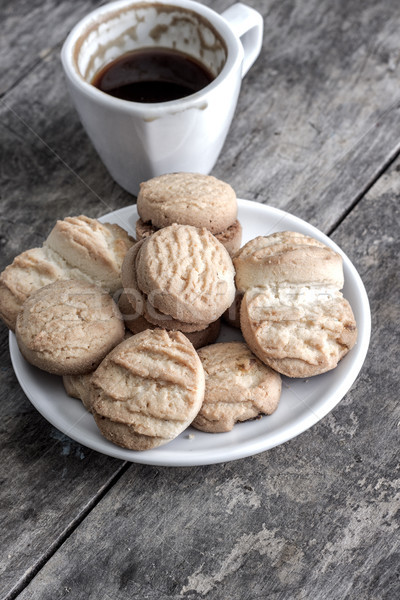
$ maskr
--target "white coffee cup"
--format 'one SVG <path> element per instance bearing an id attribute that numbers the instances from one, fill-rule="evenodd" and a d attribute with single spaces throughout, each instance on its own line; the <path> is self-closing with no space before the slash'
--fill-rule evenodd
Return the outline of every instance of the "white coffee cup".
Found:
<path id="1" fill-rule="evenodd" d="M 61 56 L 71 96 L 81 120 L 94 146 L 114 180 L 130 193 L 137 195 L 140 182 L 164 173 L 182 171 L 209 173 L 219 156 L 234 114 L 242 79 L 257 58 L 262 45 L 263 23 L 261 15 L 253 9 L 240 3 L 232 6 L 221 15 L 206 6 L 191 0 L 122 0 L 104 5 L 81 20 L 70 33 L 63 46 Z M 200 91 L 177 100 L 154 103 L 142 103 L 123 100 L 105 93 L 92 85 L 93 78 L 103 67 L 123 54 L 144 47 L 175 48 L 200 61 L 216 78 Z"/>

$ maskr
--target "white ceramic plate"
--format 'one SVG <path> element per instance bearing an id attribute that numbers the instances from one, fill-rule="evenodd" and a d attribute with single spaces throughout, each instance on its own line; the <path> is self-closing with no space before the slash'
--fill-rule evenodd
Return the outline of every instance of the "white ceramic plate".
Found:
<path id="1" fill-rule="evenodd" d="M 53 425 L 65 434 L 84 445 L 107 455 L 137 463 L 165 466 L 181 466 L 202 465 L 229 461 L 256 454 L 283 443 L 303 432 L 316 423 L 334 408 L 347 392 L 357 377 L 365 358 L 369 344 L 371 320 L 368 298 L 363 284 L 353 264 L 333 242 L 317 229 L 298 218 L 277 209 L 246 200 L 239 200 L 239 218 L 243 227 L 243 244 L 258 235 L 267 235 L 275 231 L 294 230 L 314 237 L 333 248 L 343 256 L 345 281 L 344 294 L 351 304 L 358 326 L 358 341 L 356 345 L 334 370 L 307 380 L 283 378 L 283 389 L 280 403 L 275 413 L 258 420 L 237 424 L 232 432 L 216 434 L 205 433 L 189 428 L 173 441 L 159 448 L 143 452 L 130 451 L 116 446 L 101 436 L 92 417 L 78 400 L 67 397 L 60 378 L 43 372 L 28 364 L 20 354 L 14 335 L 10 333 L 10 350 L 12 362 L 16 375 L 26 395 L 41 414 Z M 133 234 L 137 217 L 136 207 L 127 207 L 104 216 L 101 220 L 119 224 Z M 241 338 L 240 331 L 223 325 L 218 342 Z"/>

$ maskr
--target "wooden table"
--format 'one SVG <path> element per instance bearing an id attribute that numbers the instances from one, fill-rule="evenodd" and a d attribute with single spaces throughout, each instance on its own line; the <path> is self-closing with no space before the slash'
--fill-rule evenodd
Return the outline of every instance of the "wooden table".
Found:
<path id="1" fill-rule="evenodd" d="M 400 103 L 400 14 L 398 0 L 306 0 L 248 0 L 266 18 L 262 54 L 244 80 L 235 120 L 213 174 L 231 183 L 238 196 L 284 209 L 312 223 L 338 243 L 357 267 L 370 297 L 373 325 L 369 355 L 355 384 L 339 405 L 319 423 L 295 439 L 259 455 L 229 463 L 189 468 L 165 468 L 126 463 L 92 451 L 59 433 L 33 408 L 18 384 L 10 362 L 7 329 L 1 326 L 1 598 L 25 600 L 86 599 L 105 600 L 139 599 L 298 600 L 392 600 L 400 597 L 399 542 L 399 480 L 398 444 L 400 426 L 398 373 L 399 289 Z M 59 56 L 62 43 L 74 23 L 100 3 L 96 0 L 3 0 L 1 7 L 1 173 L 1 270 L 23 249 L 40 245 L 58 218 L 83 213 L 93 217 L 135 202 L 109 176 L 86 137 L 66 92 Z M 220 12 L 229 6 L 229 0 L 206 1 Z"/>

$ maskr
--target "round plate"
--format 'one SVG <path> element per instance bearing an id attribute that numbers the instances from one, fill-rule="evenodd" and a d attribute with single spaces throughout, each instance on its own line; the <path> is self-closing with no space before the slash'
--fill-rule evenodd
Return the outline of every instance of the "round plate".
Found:
<path id="1" fill-rule="evenodd" d="M 92 417 L 78 400 L 70 398 L 64 390 L 61 378 L 46 373 L 28 364 L 20 354 L 14 334 L 10 333 L 10 354 L 15 373 L 26 395 L 41 414 L 54 426 L 68 436 L 86 446 L 110 456 L 137 463 L 165 466 L 180 466 L 203 465 L 229 461 L 256 454 L 283 443 L 305 431 L 330 412 L 346 393 L 357 377 L 365 358 L 369 344 L 371 320 L 368 298 L 361 279 L 353 265 L 343 252 L 327 237 L 317 229 L 300 219 L 278 209 L 245 200 L 239 200 L 239 216 L 243 229 L 243 244 L 259 235 L 267 235 L 277 231 L 294 230 L 314 237 L 340 253 L 343 258 L 345 282 L 343 293 L 351 304 L 358 326 L 358 342 L 333 371 L 306 380 L 284 378 L 280 404 L 274 414 L 261 419 L 237 424 L 231 432 L 215 434 L 206 433 L 190 428 L 170 443 L 152 450 L 140 452 L 120 448 L 102 437 Z M 136 206 L 130 206 L 105 215 L 101 220 L 118 224 L 134 234 L 137 217 Z M 242 339 L 239 330 L 223 325 L 218 341 Z"/>

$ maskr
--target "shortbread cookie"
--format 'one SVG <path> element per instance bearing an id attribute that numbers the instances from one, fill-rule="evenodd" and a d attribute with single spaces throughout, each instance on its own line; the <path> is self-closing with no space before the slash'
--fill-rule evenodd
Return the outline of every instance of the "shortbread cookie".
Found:
<path id="1" fill-rule="evenodd" d="M 82 279 L 86 279 L 111 293 L 118 291 L 121 287 L 121 269 L 123 260 L 127 251 L 136 241 L 123 229 L 119 225 L 100 222 L 82 215 L 78 217 L 68 217 L 61 221 L 58 221 L 46 240 L 45 244 L 65 260 L 69 266 L 79 270 L 82 274 Z"/>
<path id="2" fill-rule="evenodd" d="M 241 302 L 244 294 L 240 292 L 236 292 L 235 298 L 231 306 L 224 312 L 222 316 L 225 321 L 230 325 L 236 328 L 240 329 L 240 310 Z"/>
<path id="3" fill-rule="evenodd" d="M 98 221 L 84 216 L 79 217 L 69 217 L 57 223 L 41 248 L 30 249 L 17 256 L 12 263 L 0 274 L 0 316 L 9 328 L 14 330 L 17 316 L 25 300 L 36 290 L 57 280 L 75 279 L 99 285 L 112 294 L 121 288 L 120 272 L 124 256 L 134 241 L 119 225 L 102 224 Z"/>
<path id="4" fill-rule="evenodd" d="M 91 391 L 90 384 L 94 370 L 87 373 L 75 375 L 64 375 L 62 378 L 64 387 L 66 392 L 69 396 L 80 400 L 88 411 L 91 412 L 90 389 Z M 129 339 L 134 334 L 129 330 L 125 330 L 125 332 L 123 340 Z"/>
<path id="5" fill-rule="evenodd" d="M 338 290 L 316 286 L 273 285 L 259 289 L 250 290 L 246 292 L 242 301 L 240 319 L 243 336 L 251 349 L 263 362 L 279 372 L 290 377 L 309 377 L 331 370 L 355 344 L 357 336 L 356 324 L 351 307 Z"/>
<path id="6" fill-rule="evenodd" d="M 215 344 L 202 348 L 198 353 L 205 371 L 206 385 L 204 400 L 201 409 L 191 425 L 201 430 L 214 433 L 230 431 L 237 422 L 252 419 L 263 414 L 269 415 L 275 411 L 278 405 L 281 393 L 281 378 L 279 374 L 264 364 L 253 354 L 245 343 L 239 342 L 228 342 Z"/>
<path id="7" fill-rule="evenodd" d="M 144 240 L 141 240 L 128 251 L 123 262 L 121 275 L 124 291 L 124 295 L 123 299 L 125 316 L 135 320 L 138 315 L 143 317 L 154 326 L 169 330 L 177 330 L 186 333 L 198 331 L 207 328 L 210 322 L 187 323 L 176 319 L 162 312 L 161 312 L 152 305 L 146 295 L 139 289 L 136 275 L 139 253 Z M 130 310 L 124 299 L 128 300 L 131 306 Z"/>
<path id="8" fill-rule="evenodd" d="M 242 237 L 242 227 L 238 219 L 233 224 L 223 231 L 217 234 L 214 234 L 215 236 L 222 244 L 227 250 L 231 257 L 233 257 L 239 249 L 241 245 Z"/>
<path id="9" fill-rule="evenodd" d="M 215 234 L 224 231 L 236 221 L 237 215 L 237 205 L 236 194 L 230 185 L 212 176 L 195 173 L 185 173 L 181 172 L 158 176 L 141 184 L 137 200 L 137 207 L 139 215 L 144 223 L 149 222 L 158 229 L 174 224 L 188 224 L 199 228 L 205 227 Z"/>
<path id="10" fill-rule="evenodd" d="M 136 222 L 135 226 L 136 238 L 138 242 L 145 239 L 149 237 L 160 228 L 153 226 L 151 222 L 145 223 L 140 217 Z"/>
<path id="11" fill-rule="evenodd" d="M 120 297 L 118 305 L 126 326 L 134 335 L 148 329 L 154 329 L 158 327 L 151 323 L 143 316 L 135 314 L 125 292 Z M 219 318 L 218 320 L 212 323 L 205 328 L 199 331 L 187 332 L 184 333 L 189 340 L 193 345 L 195 349 L 201 348 L 203 346 L 214 343 L 219 335 L 221 323 Z"/>
<path id="12" fill-rule="evenodd" d="M 77 375 L 64 375 L 62 379 L 63 379 L 63 384 L 66 392 L 69 396 L 80 400 L 88 411 L 91 412 L 90 391 L 90 383 L 93 372 L 92 370 L 88 373 Z"/>
<path id="13" fill-rule="evenodd" d="M 52 251 L 45 246 L 41 248 L 34 248 L 26 251 L 16 257 L 11 265 L 7 266 L 0 276 L 0 315 L 8 328 L 14 331 L 16 323 L 17 317 L 25 300 L 36 290 L 57 280 L 65 279 L 67 270 L 62 262 L 55 259 Z"/>
<path id="14" fill-rule="evenodd" d="M 105 437 L 116 444 L 134 450 L 146 450 L 166 443 L 177 437 L 193 421 L 201 406 L 204 396 L 205 378 L 203 369 L 199 358 L 191 343 L 182 333 L 158 329 L 144 331 L 123 342 L 105 358 L 93 375 L 91 382 L 91 403 L 93 415 L 100 430 Z"/>
<path id="15" fill-rule="evenodd" d="M 136 262 L 137 270 L 136 274 L 138 287 L 147 297 L 152 306 L 175 319 L 189 323 L 208 323 L 216 320 L 232 303 L 235 295 L 234 270 L 231 258 L 225 248 L 208 230 L 185 225 L 173 225 L 162 229 L 143 242 Z"/>
<path id="16" fill-rule="evenodd" d="M 235 222 L 222 232 L 214 234 L 214 235 L 224 246 L 232 257 L 240 248 L 242 236 L 242 228 L 238 219 Z M 136 223 L 136 236 L 138 240 L 145 239 L 160 229 L 157 228 L 150 223 L 144 223 L 142 219 L 138 219 Z M 193 224 L 188 222 L 188 225 Z"/>
<path id="17" fill-rule="evenodd" d="M 187 337 L 194 347 L 196 349 L 202 348 L 202 347 L 207 345 L 212 344 L 216 341 L 220 332 L 221 324 L 221 319 L 217 319 L 217 320 L 209 324 L 205 329 L 197 331 L 185 333 L 186 337 Z"/>
<path id="18" fill-rule="evenodd" d="M 125 315 L 129 316 L 129 318 L 136 318 L 136 317 L 144 314 L 146 302 L 146 298 L 138 287 L 136 273 L 137 270 L 136 263 L 137 256 L 140 248 L 143 244 L 144 240 L 140 240 L 129 249 L 124 258 L 121 270 L 121 277 L 123 293 L 121 295 L 119 301 L 120 301 Z"/>
<path id="19" fill-rule="evenodd" d="M 277 283 L 305 284 L 309 283 L 330 286 L 340 290 L 343 286 L 343 269 L 341 256 L 324 244 L 313 238 L 296 232 L 284 231 L 265 236 L 260 236 L 250 241 L 238 251 L 233 260 L 236 272 L 235 282 L 238 290 L 244 292 L 249 289 Z"/>
<path id="20" fill-rule="evenodd" d="M 26 360 L 38 368 L 57 375 L 78 374 L 85 373 L 95 369 L 107 353 L 123 339 L 125 330 L 121 314 L 116 304 L 108 293 L 94 285 L 71 280 L 55 282 L 36 291 L 26 300 L 17 318 L 16 335 L 19 348 Z"/>
<path id="21" fill-rule="evenodd" d="M 134 333 L 138 333 L 146 328 L 153 329 L 157 327 L 150 323 L 144 318 L 142 314 L 137 312 L 130 302 L 125 292 L 122 292 L 118 301 L 118 307 L 121 313 L 125 323 L 125 326 Z M 148 327 L 141 328 L 141 323 L 146 324 L 148 323 Z M 136 322 L 140 324 L 135 325 Z"/>

